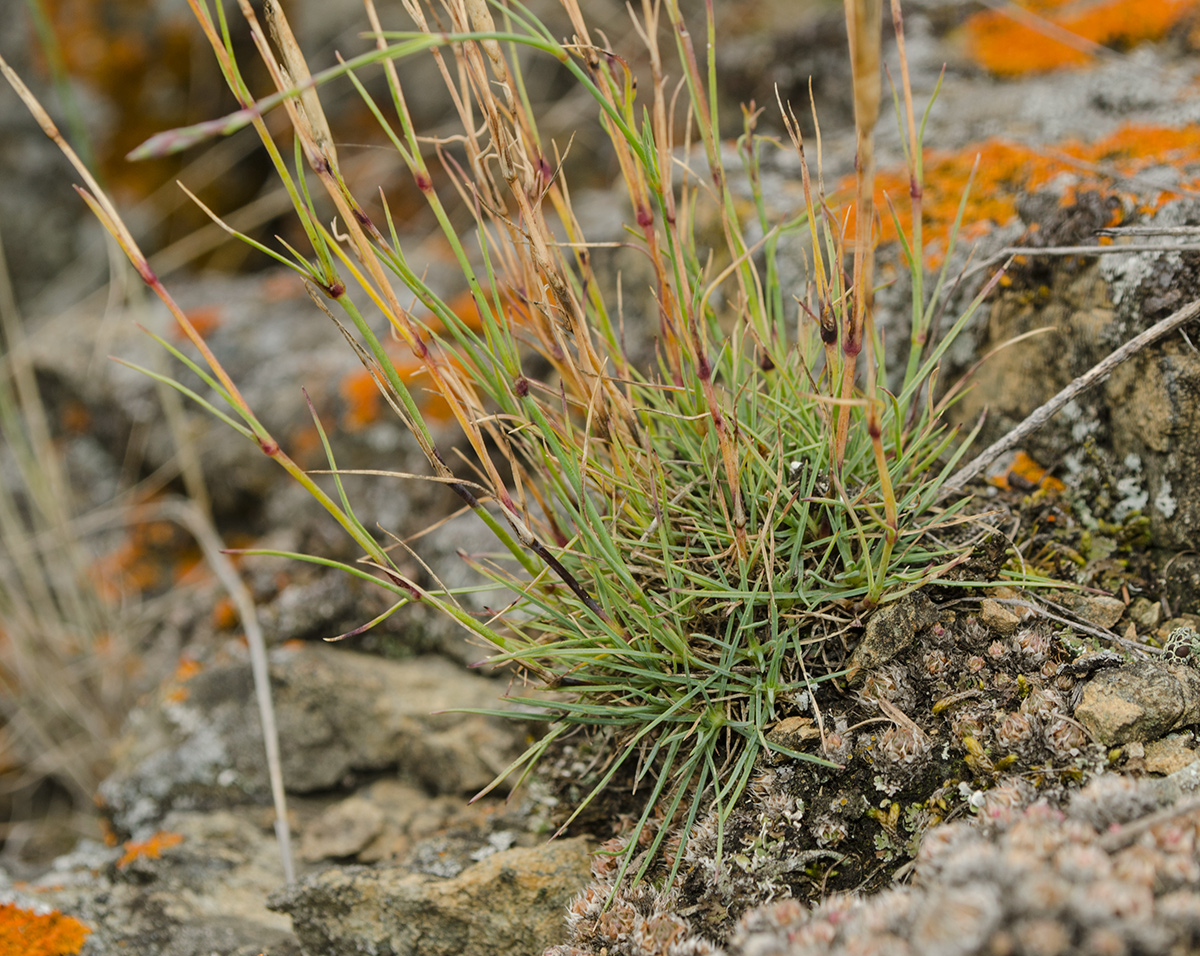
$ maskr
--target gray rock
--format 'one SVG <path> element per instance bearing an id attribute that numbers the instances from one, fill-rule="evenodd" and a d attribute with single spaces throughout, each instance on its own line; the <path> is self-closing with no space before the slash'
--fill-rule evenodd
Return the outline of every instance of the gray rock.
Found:
<path id="1" fill-rule="evenodd" d="M 363 368 L 334 325 L 309 302 L 298 280 L 279 279 L 275 285 L 253 276 L 171 282 L 171 293 L 185 312 L 212 325 L 205 338 L 255 412 L 285 448 L 311 467 L 324 467 L 319 444 L 306 456 L 295 447 L 311 433 L 312 419 L 300 388 L 306 389 L 324 423 L 337 434 L 334 445 L 340 467 L 378 466 L 380 453 L 402 454 L 414 446 L 390 413 L 357 427 L 350 422 L 354 405 L 343 389 Z M 158 386 L 150 377 L 111 362 L 98 363 L 97 355 L 113 355 L 133 364 L 176 377 L 220 406 L 224 403 L 134 323 L 139 323 L 195 358 L 166 309 L 154 299 L 138 310 L 108 317 L 106 321 L 76 312 L 41 323 L 30 339 L 30 359 L 51 385 L 51 394 L 74 397 L 94 413 L 100 432 L 119 465 L 131 430 L 145 438 L 143 468 L 154 469 L 174 459 L 179 436 L 192 440 L 217 514 L 235 510 L 249 498 L 266 498 L 283 477 L 281 468 L 252 443 L 233 435 L 225 425 L 190 403 L 185 406 L 185 435 L 177 436 L 162 412 Z M 378 517 L 392 524 L 403 515 L 383 513 Z M 403 506 L 404 497 L 392 495 L 392 511 Z M 375 316 L 372 322 L 381 333 L 383 318 Z M 369 525 L 378 518 L 368 512 L 364 517 Z"/>
<path id="2" fill-rule="evenodd" d="M 865 678 L 865 672 L 879 667 L 893 660 L 912 646 L 921 630 L 937 620 L 938 610 L 923 592 L 918 591 L 892 604 L 882 607 L 873 614 L 867 624 L 864 635 L 851 657 L 849 679 L 853 684 Z"/>
<path id="3" fill-rule="evenodd" d="M 1065 592 L 1056 596 L 1055 600 L 1069 609 L 1082 620 L 1102 628 L 1112 628 L 1121 618 L 1125 611 L 1125 603 L 1118 598 L 1103 595 L 1083 594 L 1071 592 Z"/>
<path id="4" fill-rule="evenodd" d="M 359 796 L 353 796 L 330 807 L 304 830 L 301 841 L 300 854 L 303 859 L 314 862 L 329 858 L 342 858 L 355 855 L 364 849 L 382 833 L 384 825 L 384 814 L 374 803 Z"/>
<path id="5" fill-rule="evenodd" d="M 1111 746 L 1137 741 L 1145 742 L 1158 739 L 1173 730 L 1200 721 L 1200 674 L 1192 667 L 1180 665 L 1164 665 L 1151 660 L 1099 671 L 1084 687 L 1073 715 L 1098 742 Z"/>
<path id="6" fill-rule="evenodd" d="M 309 878 L 271 898 L 271 907 L 292 916 L 294 928 L 308 956 L 336 956 L 356 952 L 393 956 L 535 956 L 565 936 L 564 918 L 566 905 L 589 881 L 591 855 L 584 838 L 551 841 L 535 848 L 518 848 L 495 852 L 451 879 L 440 879 L 398 868 L 371 869 L 356 867 L 330 869 Z"/>
<path id="7" fill-rule="evenodd" d="M 388 661 L 322 645 L 274 650 L 270 659 L 285 786 L 295 794 L 334 788 L 356 773 L 396 769 L 401 776 L 434 793 L 472 794 L 488 784 L 522 748 L 520 724 L 499 718 L 447 712 L 453 708 L 495 708 L 505 686 L 439 658 Z M 249 664 L 239 663 L 207 667 L 186 683 L 187 698 L 141 708 L 131 716 L 127 732 L 117 748 L 116 767 L 100 791 L 116 826 L 131 833 L 151 826 L 171 809 L 212 807 L 267 799 L 268 785 Z"/>

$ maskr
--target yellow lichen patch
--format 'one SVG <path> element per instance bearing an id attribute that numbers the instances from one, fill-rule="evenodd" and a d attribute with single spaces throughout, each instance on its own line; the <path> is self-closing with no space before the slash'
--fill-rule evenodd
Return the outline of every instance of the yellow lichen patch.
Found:
<path id="1" fill-rule="evenodd" d="M 74 918 L 58 912 L 40 914 L 20 908 L 12 904 L 0 904 L 0 956 L 74 956 L 79 953 L 91 930 Z"/>
<path id="2" fill-rule="evenodd" d="M 130 841 L 124 844 L 124 853 L 117 863 L 118 869 L 123 869 L 138 859 L 159 859 L 164 850 L 181 844 L 185 838 L 180 834 L 167 831 L 159 831 L 145 841 Z"/>
<path id="3" fill-rule="evenodd" d="M 1018 0 L 1017 6 L 1029 13 L 1023 18 L 1018 11 L 987 10 L 975 14 L 966 23 L 968 55 L 991 73 L 1002 76 L 1012 76 L 1087 65 L 1094 59 L 1095 46 L 1125 49 L 1143 42 L 1159 40 L 1200 7 L 1197 0 L 1066 0 Z"/>
<path id="4" fill-rule="evenodd" d="M 958 239 L 969 240 L 1016 220 L 1018 197 L 1055 185 L 1064 207 L 1072 204 L 1080 193 L 1096 191 L 1119 198 L 1124 208 L 1150 213 L 1170 199 L 1200 187 L 1200 171 L 1192 168 L 1200 164 L 1200 129 L 1128 125 L 1091 144 L 1070 140 L 1052 146 L 1037 148 L 995 138 L 954 151 L 930 150 L 924 157 L 925 184 L 922 199 L 923 241 L 926 265 L 936 266 L 943 260 L 962 195 L 976 170 Z M 882 210 L 881 242 L 896 240 L 896 227 L 888 207 L 891 203 L 904 235 L 912 236 L 909 176 L 905 169 L 885 169 L 877 176 L 877 207 Z M 1176 190 L 1149 195 L 1138 191 L 1134 178 L 1150 167 L 1169 164 L 1182 174 Z M 839 185 L 843 194 L 853 194 L 853 180 L 850 176 Z M 854 233 L 853 209 L 846 226 L 848 236 Z"/>

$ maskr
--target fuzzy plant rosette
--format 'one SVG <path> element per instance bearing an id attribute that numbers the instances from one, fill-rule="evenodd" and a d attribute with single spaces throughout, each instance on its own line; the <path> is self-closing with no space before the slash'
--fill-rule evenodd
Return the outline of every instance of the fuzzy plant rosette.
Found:
<path id="1" fill-rule="evenodd" d="M 304 277 L 315 301 L 336 323 L 429 463 L 421 479 L 445 484 L 495 535 L 496 556 L 475 560 L 480 578 L 508 589 L 509 604 L 485 617 L 471 612 L 452 589 L 422 586 L 402 570 L 393 539 L 361 522 L 342 487 L 334 446 L 314 412 L 332 477 L 330 494 L 276 442 L 154 273 L 112 204 L 91 178 L 81 194 L 174 316 L 200 357 L 161 341 L 205 387 L 171 383 L 278 461 L 339 522 L 363 553 L 355 565 L 298 555 L 374 582 L 396 597 L 387 615 L 418 600 L 446 613 L 531 684 L 557 693 L 514 698 L 547 731 L 503 775 L 525 776 L 558 738 L 580 726 L 605 734 L 610 756 L 585 805 L 624 769 L 644 797 L 620 870 L 640 878 L 673 823 L 687 831 L 703 810 L 723 819 L 736 803 L 763 751 L 827 763 L 824 725 L 810 753 L 767 739 L 770 727 L 812 705 L 811 687 L 843 672 L 854 636 L 871 610 L 946 577 L 970 552 L 964 501 L 941 495 L 965 445 L 947 425 L 932 383 L 942 355 L 983 295 L 935 342 L 929 337 L 946 276 L 926 289 L 921 244 L 921 139 L 904 59 L 902 16 L 891 0 L 901 68 L 895 98 L 910 174 L 902 249 L 913 291 L 907 364 L 890 370 L 872 311 L 874 240 L 881 215 L 897 222 L 895 209 L 874 207 L 874 132 L 881 96 L 881 0 L 846 0 L 859 142 L 855 196 L 828 197 L 792 108 L 779 103 L 790 146 L 756 132 L 757 111 L 747 109 L 733 169 L 718 137 L 713 10 L 708 4 L 701 57 L 676 0 L 644 0 L 635 18 L 651 83 L 641 92 L 627 62 L 590 31 L 577 0 L 560 0 L 574 35 L 561 42 L 519 1 L 443 0 L 429 8 L 404 0 L 412 28 L 386 29 L 371 0 L 364 0 L 373 49 L 312 75 L 277 0 L 263 3 L 264 25 L 246 0 L 239 9 L 277 90 L 265 98 L 244 81 L 223 5 L 189 0 L 241 110 L 200 126 L 161 134 L 137 152 L 146 157 L 253 125 L 291 198 L 310 248 L 254 246 Z M 530 56 L 554 57 L 586 89 L 619 167 L 629 206 L 625 242 L 650 262 L 656 315 L 626 316 L 594 273 L 586 223 L 577 219 L 561 169 L 561 145 L 541 137 L 521 71 Z M 461 270 L 460 289 L 434 289 L 409 262 L 389 212 L 374 220 L 346 183 L 318 90 L 331 80 L 353 84 L 425 200 Z M 416 128 L 397 60 L 431 56 L 452 101 L 458 130 L 432 138 Z M 771 221 L 759 174 L 762 151 L 786 148 L 800 153 L 805 205 L 791 220 Z M 781 285 L 780 239 L 798 230 L 810 249 L 803 291 Z M 452 451 L 422 416 L 419 389 L 432 389 L 448 406 L 461 434 Z M 655 367 L 637 367 L 626 355 L 621 327 L 636 320 L 655 324 Z M 420 385 L 401 377 L 385 345 L 387 335 L 407 346 L 421 366 Z M 294 154 L 282 152 L 263 119 L 274 108 L 285 110 L 294 132 Z M 697 239 L 699 209 L 710 209 L 717 249 Z M 360 78 L 382 70 L 390 96 L 375 100 Z M 454 225 L 451 204 L 474 215 L 472 230 Z M 734 198 L 733 176 L 744 177 L 752 203 Z M 386 336 L 367 319 L 368 302 L 386 318 Z M 474 304 L 468 315 L 450 303 L 465 290 Z"/>

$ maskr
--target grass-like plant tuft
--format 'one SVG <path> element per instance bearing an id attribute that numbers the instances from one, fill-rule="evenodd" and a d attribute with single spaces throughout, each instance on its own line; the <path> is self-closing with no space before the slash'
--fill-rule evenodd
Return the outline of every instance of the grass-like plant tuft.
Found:
<path id="1" fill-rule="evenodd" d="M 291 197 L 309 249 L 257 247 L 300 275 L 345 334 L 394 412 L 415 437 L 433 480 L 445 484 L 495 533 L 497 556 L 476 561 L 481 578 L 510 589 L 511 603 L 483 619 L 449 589 L 424 587 L 403 572 L 390 540 L 362 523 L 342 487 L 332 440 L 317 423 L 333 477 L 331 495 L 281 449 L 153 272 L 114 208 L 93 181 L 82 195 L 170 309 L 201 358 L 161 341 L 208 389 L 177 386 L 281 463 L 352 536 L 364 555 L 345 571 L 374 581 L 397 597 L 389 614 L 414 600 L 432 604 L 495 649 L 495 658 L 558 695 L 517 697 L 548 730 L 506 773 L 524 776 L 557 738 L 581 725 L 608 733 L 612 755 L 585 805 L 625 767 L 638 779 L 645 803 L 620 871 L 637 879 L 655 859 L 669 820 L 687 827 L 710 805 L 727 815 L 766 749 L 802 760 L 825 761 L 822 748 L 797 753 L 767 739 L 773 723 L 812 705 L 812 687 L 841 673 L 856 630 L 871 610 L 945 577 L 967 552 L 943 533 L 966 520 L 963 500 L 942 502 L 939 493 L 966 446 L 944 422 L 933 384 L 941 356 L 980 300 L 959 316 L 940 343 L 930 340 L 946 277 L 926 288 L 921 237 L 922 123 L 913 111 L 898 3 L 891 0 L 902 65 L 896 99 L 909 168 L 902 252 L 912 279 L 911 335 L 905 367 L 891 372 L 874 319 L 873 262 L 879 215 L 898 221 L 895 209 L 874 210 L 874 129 L 880 98 L 881 0 L 846 1 L 859 149 L 855 224 L 824 192 L 819 146 L 805 141 L 789 105 L 778 104 L 802 166 L 805 207 L 785 222 L 771 221 L 759 173 L 763 151 L 787 147 L 757 131 L 758 112 L 747 108 L 734 166 L 719 140 L 712 4 L 696 44 L 676 0 L 644 0 L 637 23 L 651 82 L 640 91 L 628 63 L 590 32 L 577 0 L 561 0 L 574 37 L 560 42 L 520 1 L 442 0 L 434 10 L 403 0 L 415 28 L 386 30 L 371 0 L 365 0 L 374 49 L 312 75 L 276 0 L 263 4 L 264 25 L 247 0 L 238 5 L 277 89 L 265 99 L 247 88 L 222 5 L 189 0 L 241 109 L 230 116 L 157 136 L 135 154 L 145 157 L 253 125 Z M 620 169 L 629 211 L 626 241 L 650 262 L 656 315 L 627 317 L 605 294 L 561 169 L 560 146 L 541 136 L 521 70 L 531 55 L 553 57 L 587 90 Z M 344 179 L 318 87 L 341 76 L 353 84 L 420 192 L 461 268 L 460 289 L 435 289 L 411 263 L 389 212 L 374 220 Z M 390 335 L 408 347 L 461 431 L 460 465 L 432 428 L 364 310 L 368 302 L 385 315 Z M 431 138 L 416 127 L 396 60 L 432 56 L 454 106 L 457 131 Z M 808 239 L 806 290 L 781 285 L 780 239 L 791 230 Z M 638 367 L 623 350 L 622 325 L 637 320 L 656 326 L 654 368 Z M 294 129 L 294 156 L 279 150 L 263 116 L 278 106 Z M 718 249 L 708 250 L 697 236 L 702 209 L 712 210 Z M 373 99 L 363 78 L 381 69 L 390 95 Z M 475 322 L 451 303 L 464 289 L 473 299 Z M 450 206 L 468 209 L 475 222 L 464 233 Z M 744 177 L 751 203 L 736 199 L 732 178 Z"/>

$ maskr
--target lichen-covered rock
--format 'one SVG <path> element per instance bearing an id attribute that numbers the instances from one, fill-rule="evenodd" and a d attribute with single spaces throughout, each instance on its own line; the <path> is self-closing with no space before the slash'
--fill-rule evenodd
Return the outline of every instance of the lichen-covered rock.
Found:
<path id="1" fill-rule="evenodd" d="M 1074 712 L 1075 717 L 1098 742 L 1111 746 L 1137 741 L 1145 742 L 1155 740 L 1175 729 L 1200 722 L 1200 672 L 1187 665 L 1162 664 L 1156 661 L 1141 661 L 1100 671 L 1087 682 Z"/>
<path id="2" fill-rule="evenodd" d="M 495 708 L 505 686 L 438 657 L 388 661 L 325 645 L 275 649 L 271 655 L 271 674 L 285 785 L 294 794 L 339 787 L 352 774 L 393 770 L 433 793 L 473 794 L 490 782 L 522 748 L 520 725 L 500 718 L 448 712 L 456 708 Z M 173 807 L 213 807 L 266 798 L 268 788 L 262 739 L 248 662 L 207 667 L 186 682 L 185 693 L 135 711 L 117 753 L 117 766 L 100 789 L 115 826 L 130 833 L 150 825 Z"/>
<path id="3" fill-rule="evenodd" d="M 1200 355 L 1195 348 L 1195 323 L 1119 365 L 1106 381 L 1070 402 L 1057 417 L 1028 439 L 1025 447 L 1040 461 L 1061 466 L 1056 473 L 1078 492 L 1079 503 L 1096 518 L 1121 522 L 1136 512 L 1148 516 L 1154 545 L 1171 553 L 1192 550 L 1200 534 L 1200 474 L 1193 449 L 1200 447 Z M 1195 252 L 1161 250 L 1076 258 L 1034 258 L 1011 273 L 1011 284 L 993 299 L 981 347 L 985 352 L 1034 329 L 1051 330 L 998 352 L 973 375 L 973 388 L 956 413 L 972 422 L 986 406 L 989 414 L 980 441 L 992 441 L 1130 338 L 1200 294 L 1200 263 Z M 1096 243 L 1095 230 L 1105 226 L 1117 207 L 1095 195 L 1081 195 L 1071 217 L 1053 203 L 1049 214 L 1036 203 L 1025 204 L 1028 220 L 1040 222 L 1037 244 L 1066 245 Z M 1169 202 L 1143 225 L 1166 229 L 1200 223 L 1200 204 L 1191 198 Z M 1181 586 L 1177 595 L 1186 611 L 1200 606 L 1200 592 Z M 1159 247 L 1187 241 L 1187 237 L 1161 236 L 1153 240 Z M 1174 572 L 1185 578 L 1194 570 L 1187 561 Z"/>
<path id="4" fill-rule="evenodd" d="M 873 895 L 832 894 L 811 907 L 793 898 L 779 898 L 743 913 L 723 947 L 695 929 L 690 906 L 682 916 L 678 892 L 634 888 L 619 891 L 609 910 L 603 907 L 607 860 L 598 857 L 596 882 L 571 905 L 570 940 L 550 951 L 553 956 L 702 956 L 994 956 L 997 952 L 1037 956 L 1096 956 L 1099 952 L 1157 956 L 1193 951 L 1200 925 L 1200 799 L 1200 764 L 1194 764 L 1166 778 L 1142 780 L 1104 773 L 1059 808 L 1045 802 L 981 803 L 977 818 L 933 827 L 925 836 L 908 885 L 889 887 Z"/>
<path id="5" fill-rule="evenodd" d="M 583 837 L 552 841 L 533 848 L 516 848 L 494 853 L 450 879 L 441 879 L 399 868 L 334 868 L 305 879 L 272 898 L 272 907 L 290 915 L 307 956 L 337 956 L 356 952 L 408 956 L 535 956 L 562 937 L 564 910 L 571 897 L 582 889 L 589 876 L 590 852 Z"/>
<path id="6" fill-rule="evenodd" d="M 1109 757 L 1073 720 L 1069 702 L 1077 683 L 1066 638 L 1057 624 L 1026 610 L 985 626 L 980 616 L 937 605 L 923 595 L 877 613 L 871 661 L 888 661 L 860 672 L 857 682 L 841 688 L 830 682 L 812 687 L 811 716 L 795 715 L 766 730 L 767 738 L 815 761 L 764 752 L 734 806 L 702 808 L 689 832 L 675 827 L 663 835 L 663 862 L 649 875 L 664 882 L 673 863 L 678 869 L 660 894 L 615 885 L 619 863 L 609 856 L 596 866 L 596 880 L 572 906 L 570 939 L 554 956 L 582 953 L 621 956 L 713 951 L 726 942 L 732 923 L 753 907 L 791 898 L 797 906 L 817 905 L 829 893 L 885 890 L 916 853 L 923 836 L 951 816 L 1012 813 L 1043 794 L 1060 801 L 1072 783 L 1104 771 Z M 987 934 L 999 916 L 970 893 L 955 901 L 954 911 Z M 932 906 L 904 931 L 922 927 L 913 953 L 938 952 L 942 944 Z M 655 925 L 684 948 L 656 947 L 646 927 Z M 619 838 L 605 849 L 618 859 L 629 843 Z"/>
<path id="7" fill-rule="evenodd" d="M 171 956 L 299 956 L 300 949 L 286 917 L 267 909 L 267 897 L 284 881 L 279 849 L 272 835 L 232 811 L 208 813 L 176 812 L 163 820 L 163 831 L 154 837 L 112 848 L 86 843 L 56 862 L 50 872 L 22 888 L 22 896 L 73 915 L 91 929 L 84 952 L 92 956 L 117 956 L 121 954 L 161 954 Z"/>

